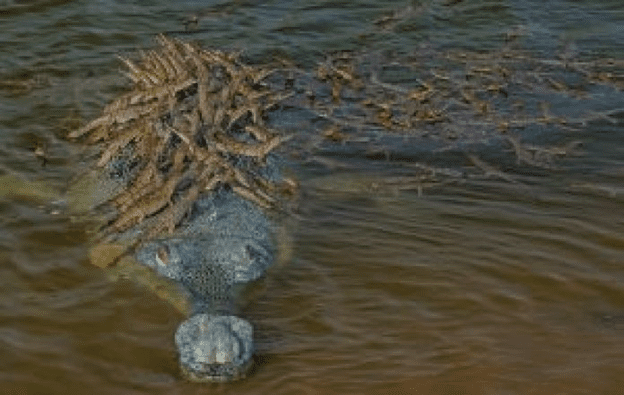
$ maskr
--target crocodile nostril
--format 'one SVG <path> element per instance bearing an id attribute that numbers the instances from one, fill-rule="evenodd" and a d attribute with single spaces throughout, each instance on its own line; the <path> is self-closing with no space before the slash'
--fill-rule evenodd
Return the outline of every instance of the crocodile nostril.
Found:
<path id="1" fill-rule="evenodd" d="M 169 250 L 167 246 L 161 246 L 156 253 L 155 257 L 157 261 L 160 265 L 168 265 L 169 263 Z"/>

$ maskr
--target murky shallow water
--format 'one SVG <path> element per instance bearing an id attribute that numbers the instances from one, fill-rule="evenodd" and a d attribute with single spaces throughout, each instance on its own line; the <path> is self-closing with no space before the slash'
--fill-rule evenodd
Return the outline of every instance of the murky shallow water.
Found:
<path id="1" fill-rule="evenodd" d="M 80 149 L 61 138 L 78 123 L 77 115 L 90 118 L 124 87 L 114 55 L 150 46 L 155 33 L 167 31 L 183 35 L 185 17 L 199 15 L 197 38 L 212 46 L 244 49 L 251 58 L 265 59 L 276 53 L 316 63 L 327 50 L 370 49 L 406 50 L 423 43 L 436 47 L 497 48 L 504 33 L 519 26 L 526 30 L 525 46 L 546 54 L 569 41 L 571 50 L 623 58 L 622 9 L 618 2 L 462 2 L 448 7 L 439 2 L 299 2 L 294 4 L 233 2 L 210 6 L 189 2 L 81 2 L 37 1 L 0 3 L 2 81 L 0 95 L 0 258 L 0 392 L 36 394 L 83 393 L 324 393 L 464 393 L 469 394 L 622 393 L 624 367 L 624 199 L 624 127 L 622 94 L 611 95 L 599 110 L 616 110 L 614 120 L 595 120 L 573 136 L 583 142 L 584 157 L 562 159 L 559 171 L 514 174 L 515 184 L 493 179 L 428 190 L 420 197 L 414 190 L 395 194 L 331 193 L 321 190 L 303 196 L 300 220 L 293 235 L 295 252 L 292 263 L 265 279 L 265 290 L 241 312 L 255 324 L 258 349 L 255 368 L 248 380 L 226 385 L 193 385 L 180 380 L 172 337 L 182 318 L 173 308 L 132 283 L 109 283 L 101 272 L 87 263 L 85 227 L 70 220 L 47 188 L 62 190 L 76 170 L 85 166 Z M 396 23 L 371 23 L 395 10 L 414 14 Z M 49 158 L 44 168 L 33 151 L 43 145 Z M 18 178 L 38 182 L 36 193 L 23 188 Z"/>

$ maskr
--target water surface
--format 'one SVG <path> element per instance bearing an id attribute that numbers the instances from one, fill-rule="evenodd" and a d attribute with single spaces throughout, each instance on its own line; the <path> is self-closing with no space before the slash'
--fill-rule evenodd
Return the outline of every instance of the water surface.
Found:
<path id="1" fill-rule="evenodd" d="M 483 177 L 429 189 L 373 193 L 335 180 L 318 182 L 314 165 L 303 165 L 295 169 L 305 189 L 295 230 L 292 262 L 267 277 L 264 290 L 240 312 L 255 325 L 258 350 L 255 369 L 247 380 L 227 385 L 199 385 L 183 382 L 178 371 L 173 335 L 183 318 L 174 308 L 130 281 L 110 283 L 99 269 L 88 264 L 86 228 L 66 214 L 61 193 L 73 176 L 90 163 L 84 149 L 65 140 L 66 134 L 94 116 L 127 85 L 115 56 L 154 46 L 154 35 L 161 32 L 223 49 L 243 50 L 247 59 L 266 62 L 279 55 L 306 65 L 322 61 L 329 51 L 346 50 L 406 54 L 416 50 L 497 50 L 511 34 L 519 35 L 522 46 L 536 56 L 554 58 L 555 54 L 592 58 L 624 58 L 624 13 L 620 1 L 425 1 L 421 2 L 389 1 L 198 2 L 118 1 L 0 1 L 0 340 L 0 393 L 91 394 L 308 393 L 616 394 L 622 392 L 624 367 L 624 94 L 616 89 L 595 90 L 593 98 L 583 104 L 553 100 L 553 112 L 605 111 L 612 115 L 581 124 L 571 135 L 554 135 L 552 143 L 581 140 L 583 156 L 562 158 L 552 170 L 517 167 L 510 171 L 511 180 Z M 394 172 L 393 163 L 373 155 L 371 161 L 355 154 L 339 163 L 364 175 L 364 181 Z M 444 151 L 435 155 L 436 166 L 471 168 L 468 160 Z M 480 154 L 494 158 L 507 147 L 493 146 Z M 41 147 L 45 151 L 46 165 L 34 152 Z"/>

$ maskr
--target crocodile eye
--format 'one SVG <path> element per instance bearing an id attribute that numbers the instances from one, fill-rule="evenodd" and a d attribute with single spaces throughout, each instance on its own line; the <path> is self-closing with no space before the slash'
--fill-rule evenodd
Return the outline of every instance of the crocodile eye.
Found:
<path id="1" fill-rule="evenodd" d="M 169 264 L 169 250 L 167 246 L 161 246 L 156 253 L 155 257 L 157 261 L 159 264 L 164 266 Z"/>

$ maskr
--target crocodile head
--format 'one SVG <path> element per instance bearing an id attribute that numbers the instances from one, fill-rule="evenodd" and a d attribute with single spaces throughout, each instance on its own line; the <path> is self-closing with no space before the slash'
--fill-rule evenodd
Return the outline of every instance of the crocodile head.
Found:
<path id="1" fill-rule="evenodd" d="M 229 381 L 243 377 L 252 364 L 253 344 L 253 329 L 249 322 L 233 315 L 236 293 L 264 274 L 266 270 L 275 260 L 271 237 L 272 232 L 267 219 L 256 206 L 232 194 L 221 196 L 213 196 L 197 202 L 195 213 L 177 234 L 150 242 L 137 252 L 136 258 L 141 263 L 150 267 L 160 275 L 177 282 L 193 307 L 192 316 L 178 327 L 175 338 L 182 372 L 187 379 L 198 382 Z"/>

